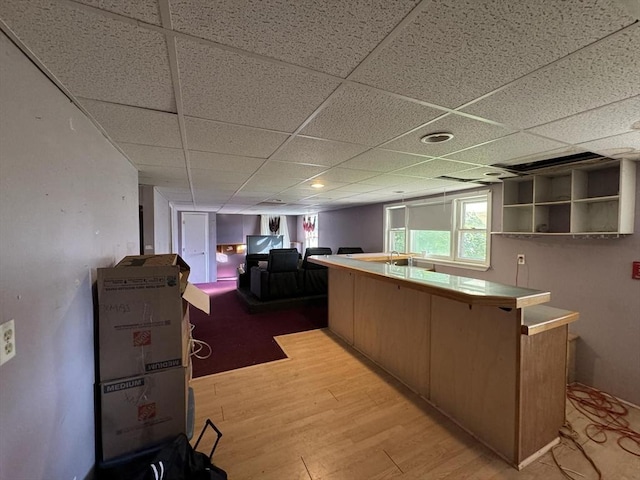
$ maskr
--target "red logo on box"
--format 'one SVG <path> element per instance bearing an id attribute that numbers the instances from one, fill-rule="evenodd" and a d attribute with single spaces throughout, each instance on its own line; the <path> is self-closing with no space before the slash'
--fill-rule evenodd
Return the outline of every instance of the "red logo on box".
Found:
<path id="1" fill-rule="evenodd" d="M 632 279 L 635 279 L 640 280 L 640 261 L 635 261 L 633 262 Z"/>
<path id="2" fill-rule="evenodd" d="M 144 331 L 139 331 L 133 332 L 133 345 L 137 347 L 138 346 L 145 346 L 151 344 L 151 333 L 148 329 Z"/>
<path id="3" fill-rule="evenodd" d="M 144 422 L 156 417 L 156 402 L 138 406 L 138 421 Z"/>

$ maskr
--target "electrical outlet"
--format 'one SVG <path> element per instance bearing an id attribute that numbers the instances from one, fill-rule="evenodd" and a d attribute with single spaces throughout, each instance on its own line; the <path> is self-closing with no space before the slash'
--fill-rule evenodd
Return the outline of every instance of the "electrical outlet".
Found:
<path id="1" fill-rule="evenodd" d="M 13 318 L 0 326 L 0 365 L 5 363 L 15 356 L 16 352 L 15 341 L 15 322 Z"/>
<path id="2" fill-rule="evenodd" d="M 525 260 L 525 255 L 523 254 L 518 254 L 517 257 L 517 264 L 519 265 L 523 265 L 526 263 Z"/>

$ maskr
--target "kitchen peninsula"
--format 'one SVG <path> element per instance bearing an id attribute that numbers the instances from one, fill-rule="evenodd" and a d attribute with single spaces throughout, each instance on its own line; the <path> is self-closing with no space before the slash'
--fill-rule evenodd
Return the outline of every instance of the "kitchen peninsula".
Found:
<path id="1" fill-rule="evenodd" d="M 566 364 L 568 324 L 578 319 L 577 313 L 542 305 L 550 300 L 551 293 L 429 271 L 423 267 L 388 264 L 386 254 L 356 254 L 349 256 L 312 256 L 312 262 L 329 267 L 329 328 L 349 344 L 400 380 L 515 467 L 521 469 L 558 442 L 558 432 L 565 418 Z"/>

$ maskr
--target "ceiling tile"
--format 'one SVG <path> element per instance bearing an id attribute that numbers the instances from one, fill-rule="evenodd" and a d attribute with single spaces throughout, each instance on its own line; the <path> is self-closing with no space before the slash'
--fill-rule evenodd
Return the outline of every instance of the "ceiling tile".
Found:
<path id="1" fill-rule="evenodd" d="M 381 187 L 393 186 L 408 182 L 410 180 L 405 176 L 401 176 L 393 174 L 384 174 L 365 179 L 359 183 L 365 185 L 369 185 Z"/>
<path id="2" fill-rule="evenodd" d="M 166 42 L 163 34 L 97 14 L 90 13 L 83 8 L 73 8 L 71 4 L 39 0 L 28 2 L 0 2 L 0 16 L 59 80 L 77 96 L 173 112 L 176 108 L 170 72 Z"/>
<path id="3" fill-rule="evenodd" d="M 280 192 L 301 182 L 299 179 L 294 179 L 284 176 L 279 176 L 263 175 L 258 172 L 251 178 L 243 188 L 243 191 L 252 192 Z"/>
<path id="4" fill-rule="evenodd" d="M 293 140 L 288 143 L 270 158 L 273 160 L 328 166 L 333 166 L 362 152 L 369 147 L 352 143 L 340 142 L 296 136 Z"/>
<path id="5" fill-rule="evenodd" d="M 263 159 L 225 154 L 221 154 L 191 150 L 189 153 L 191 169 L 208 169 L 222 171 L 228 171 L 248 173 L 253 173 L 266 161 Z"/>
<path id="6" fill-rule="evenodd" d="M 314 179 L 326 184 L 333 181 L 345 183 L 349 183 L 356 182 L 378 175 L 379 172 L 372 171 L 356 170 L 338 167 L 334 167 Z"/>
<path id="7" fill-rule="evenodd" d="M 186 118 L 185 120 L 189 149 L 227 154 L 263 158 L 269 157 L 288 136 L 287 134 L 228 124 L 192 118 Z"/>
<path id="8" fill-rule="evenodd" d="M 479 167 L 453 173 L 452 177 L 470 180 L 481 180 L 487 182 L 499 182 L 499 179 L 516 176 L 517 175 L 501 169 L 489 167 Z"/>
<path id="9" fill-rule="evenodd" d="M 289 193 L 278 193 L 277 200 L 283 203 L 295 203 L 301 200 L 301 199 L 305 197 L 301 195 L 300 194 L 296 195 Z"/>
<path id="10" fill-rule="evenodd" d="M 359 183 L 353 183 L 349 184 L 335 188 L 333 189 L 342 192 L 350 192 L 351 194 L 360 193 L 365 193 L 377 190 L 379 186 L 365 184 Z"/>
<path id="11" fill-rule="evenodd" d="M 220 188 L 227 190 L 235 191 L 250 177 L 251 173 L 228 171 L 220 171 L 208 169 L 191 168 L 191 173 L 193 183 L 196 187 L 201 188 L 210 185 L 212 189 Z"/>
<path id="12" fill-rule="evenodd" d="M 353 192 L 349 192 L 339 191 L 334 189 L 329 191 L 323 192 L 319 194 L 308 197 L 308 199 L 317 202 L 322 202 L 340 199 L 347 198 L 356 194 Z"/>
<path id="13" fill-rule="evenodd" d="M 465 150 L 461 152 L 446 156 L 446 158 L 459 161 L 482 165 L 505 164 L 513 162 L 517 162 L 520 157 L 525 157 L 543 152 L 552 151 L 568 147 L 558 142 L 524 133 L 516 133 L 486 144 Z"/>
<path id="14" fill-rule="evenodd" d="M 441 159 L 435 159 L 420 164 L 395 171 L 394 174 L 397 175 L 426 178 L 435 178 L 444 175 L 448 175 L 461 170 L 469 169 L 471 166 L 467 164 Z"/>
<path id="15" fill-rule="evenodd" d="M 235 0 L 225 0 L 213 2 L 206 0 L 171 0 L 172 23 L 176 30 L 277 59 L 344 77 L 364 59 L 368 54 L 418 2 L 417 0 L 403 0 L 390 2 L 386 0 L 334 2 L 326 3 L 313 0 L 300 0 L 293 2 L 254 0 L 239 2 Z"/>
<path id="16" fill-rule="evenodd" d="M 366 61 L 352 78 L 357 81 L 447 107 L 454 108 L 491 91 L 536 69 L 634 22 L 615 0 L 605 0 L 589 3 L 579 0 L 538 0 L 534 2 L 507 2 L 500 0 L 432 0 L 424 3 L 422 12 L 415 21 L 376 55 Z"/>
<path id="17" fill-rule="evenodd" d="M 518 81 L 506 88 L 464 109 L 467 112 L 500 122 L 525 128 L 532 127 L 621 100 L 640 94 L 640 56 L 637 49 L 640 44 L 640 22 L 628 29 L 611 36 L 556 63 Z"/>
<path id="18" fill-rule="evenodd" d="M 182 148 L 182 144 L 177 115 L 175 114 L 97 101 L 81 98 L 80 103 L 95 119 L 105 130 L 113 140 L 120 142 L 178 148 Z"/>
<path id="19" fill-rule="evenodd" d="M 414 198 L 431 194 L 446 192 L 448 188 L 454 187 L 457 189 L 465 188 L 465 184 L 460 182 L 437 179 L 420 179 L 422 180 L 402 183 L 391 186 L 385 187 L 375 192 L 377 195 L 390 196 L 400 199 Z"/>
<path id="20" fill-rule="evenodd" d="M 259 175 L 276 176 L 282 175 L 291 178 L 301 180 L 307 179 L 327 170 L 326 167 L 292 163 L 269 160 L 260 168 Z"/>
<path id="21" fill-rule="evenodd" d="M 325 100 L 339 84 L 335 80 L 279 65 L 178 38 L 177 42 L 178 60 L 181 78 L 183 101 L 186 115 L 228 122 L 236 124 L 292 132 Z"/>
<path id="22" fill-rule="evenodd" d="M 140 166 L 144 165 L 155 166 L 159 166 L 185 168 L 185 161 L 184 154 L 182 149 L 160 147 L 123 143 L 119 143 L 120 147 L 135 165 Z"/>
<path id="23" fill-rule="evenodd" d="M 205 190 L 195 191 L 195 202 L 200 206 L 218 207 L 228 201 L 230 197 L 229 195 L 218 195 Z"/>
<path id="24" fill-rule="evenodd" d="M 345 168 L 365 170 L 380 172 L 387 172 L 429 160 L 430 157 L 419 156 L 380 149 L 372 149 L 356 157 L 341 164 L 340 166 Z"/>
<path id="25" fill-rule="evenodd" d="M 427 107 L 362 87 L 344 86 L 337 91 L 325 107 L 301 132 L 305 135 L 357 143 L 371 146 L 375 146 L 399 135 L 440 115 L 442 111 Z"/>
<path id="26" fill-rule="evenodd" d="M 615 158 L 624 158 L 640 160 L 640 131 L 637 130 L 620 135 L 614 136 L 580 144 L 580 147 L 599 154 Z"/>
<path id="27" fill-rule="evenodd" d="M 313 195 L 318 194 L 318 189 L 311 187 L 311 181 L 303 183 L 297 184 L 285 190 L 284 193 L 290 193 L 298 195 L 302 197 L 307 197 Z M 322 191 L 336 189 L 348 185 L 347 183 L 341 182 L 333 182 L 333 181 L 329 184 L 325 185 Z"/>
<path id="28" fill-rule="evenodd" d="M 513 133 L 513 129 L 498 126 L 456 114 L 449 114 L 428 125 L 383 145 L 383 148 L 393 150 L 433 156 L 441 156 L 481 143 Z M 422 143 L 420 139 L 429 133 L 448 132 L 455 134 L 452 139 L 443 143 L 429 144 Z"/>
<path id="29" fill-rule="evenodd" d="M 77 2 L 99 8 L 103 10 L 139 20 L 148 23 L 156 25 L 161 25 L 160 13 L 158 4 L 158 0 L 138 0 L 134 1 L 128 0 L 74 0 Z"/>
<path id="30" fill-rule="evenodd" d="M 576 144 L 589 141 L 598 138 L 603 138 L 631 131 L 636 124 L 640 129 L 640 95 L 635 97 L 582 113 L 538 127 L 532 128 L 531 132 L 569 143 Z"/>
<path id="31" fill-rule="evenodd" d="M 246 208 L 246 205 L 242 205 L 236 204 L 226 203 L 219 208 L 216 213 L 219 214 L 242 214 L 244 209 Z M 233 201 L 230 198 L 229 201 Z"/>
<path id="32" fill-rule="evenodd" d="M 393 190 L 404 190 L 405 193 L 409 193 L 413 195 L 421 194 L 438 189 L 455 186 L 460 188 L 460 182 L 450 180 L 435 178 L 425 178 L 419 180 L 401 184 L 395 186 Z M 458 172 L 452 174 L 456 177 L 458 176 Z"/>
<path id="33" fill-rule="evenodd" d="M 157 187 L 158 192 L 166 199 L 171 202 L 192 202 L 192 196 L 190 190 L 186 188 Z"/>
<path id="34" fill-rule="evenodd" d="M 139 184 L 155 185 L 161 187 L 184 188 L 189 188 L 188 177 L 187 178 L 186 168 L 151 166 L 143 165 L 138 167 L 139 173 Z"/>
<path id="35" fill-rule="evenodd" d="M 235 190 L 231 188 L 204 188 L 200 187 L 195 189 L 196 202 L 205 200 L 211 202 L 226 202 L 232 197 Z"/>
<path id="36" fill-rule="evenodd" d="M 265 200 L 265 196 L 261 194 L 244 190 L 242 190 L 235 193 L 233 198 L 235 203 L 240 204 L 250 205 Z"/>

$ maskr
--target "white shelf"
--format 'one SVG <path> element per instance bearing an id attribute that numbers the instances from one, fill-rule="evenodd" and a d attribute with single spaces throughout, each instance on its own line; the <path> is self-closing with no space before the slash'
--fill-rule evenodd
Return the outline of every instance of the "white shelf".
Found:
<path id="1" fill-rule="evenodd" d="M 604 160 L 600 163 L 584 166 L 575 166 L 571 169 L 549 174 L 534 174 L 530 176 L 504 180 L 503 184 L 502 233 L 517 235 L 571 235 L 579 236 L 629 234 L 633 233 L 634 224 L 636 164 L 629 160 Z"/>

